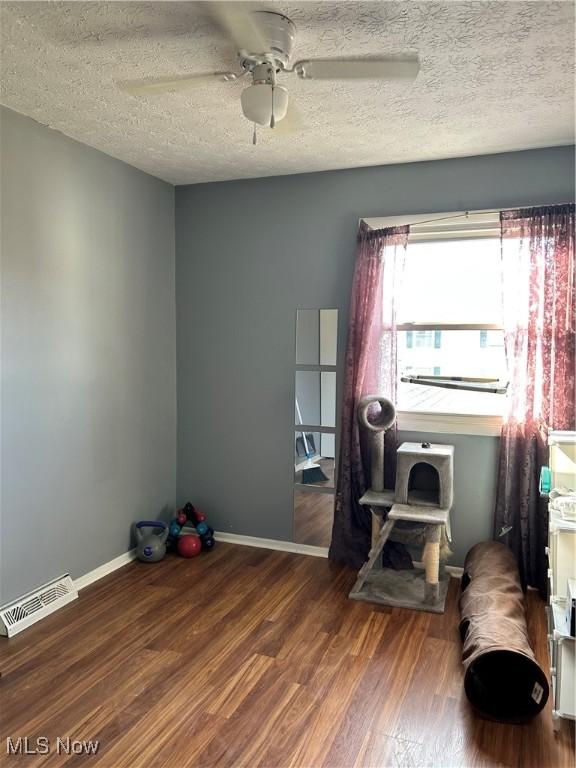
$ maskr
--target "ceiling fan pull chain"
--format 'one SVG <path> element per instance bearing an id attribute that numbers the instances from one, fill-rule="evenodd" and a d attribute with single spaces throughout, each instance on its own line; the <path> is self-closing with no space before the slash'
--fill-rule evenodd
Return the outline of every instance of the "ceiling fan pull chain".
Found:
<path id="1" fill-rule="evenodd" d="M 273 64 L 268 70 L 270 78 L 271 84 L 271 112 L 270 127 L 272 130 L 275 126 L 274 105 L 274 97 L 276 82 L 276 72 Z"/>
<path id="2" fill-rule="evenodd" d="M 256 123 L 254 123 L 253 137 L 252 142 L 255 147 L 257 143 L 257 136 L 256 127 Z"/>

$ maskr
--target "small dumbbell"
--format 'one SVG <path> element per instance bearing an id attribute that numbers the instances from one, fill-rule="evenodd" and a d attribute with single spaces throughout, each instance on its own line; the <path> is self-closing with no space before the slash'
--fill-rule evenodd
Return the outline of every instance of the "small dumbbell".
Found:
<path id="1" fill-rule="evenodd" d="M 215 545 L 215 541 L 212 535 L 206 535 L 201 538 L 202 551 L 209 551 L 213 549 Z"/>

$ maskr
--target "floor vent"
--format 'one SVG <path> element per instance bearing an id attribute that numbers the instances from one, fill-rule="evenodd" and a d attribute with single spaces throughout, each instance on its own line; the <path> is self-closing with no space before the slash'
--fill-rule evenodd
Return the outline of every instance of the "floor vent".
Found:
<path id="1" fill-rule="evenodd" d="M 78 597 L 78 592 L 70 575 L 66 574 L 28 593 L 12 603 L 0 608 L 0 635 L 11 637 L 72 601 Z"/>

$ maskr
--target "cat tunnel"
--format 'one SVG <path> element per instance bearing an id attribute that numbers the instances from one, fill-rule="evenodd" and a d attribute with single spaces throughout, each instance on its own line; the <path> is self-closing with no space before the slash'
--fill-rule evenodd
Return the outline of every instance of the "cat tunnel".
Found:
<path id="1" fill-rule="evenodd" d="M 548 679 L 536 659 L 530 644 L 526 620 L 524 596 L 514 555 L 504 544 L 497 542 L 484 542 L 474 546 L 466 556 L 459 607 L 461 616 L 460 631 L 463 643 L 462 658 L 465 670 L 464 686 L 467 697 L 479 714 L 488 719 L 509 723 L 523 723 L 536 716 L 545 706 L 549 693 Z"/>

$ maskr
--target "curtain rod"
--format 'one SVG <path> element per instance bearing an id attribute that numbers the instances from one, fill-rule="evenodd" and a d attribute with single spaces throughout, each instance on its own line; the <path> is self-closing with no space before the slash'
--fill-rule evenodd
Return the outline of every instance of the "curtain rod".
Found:
<path id="1" fill-rule="evenodd" d="M 472 211 L 468 210 L 448 216 L 444 216 L 433 218 L 411 223 L 407 226 L 413 227 L 428 223 L 433 223 L 438 221 L 451 220 L 459 218 L 467 218 L 471 215 L 487 215 L 500 214 L 504 210 L 510 210 L 517 211 L 522 210 L 527 206 L 522 206 L 517 208 Z M 561 203 L 550 206 L 529 206 L 530 208 L 553 207 L 568 205 L 572 205 L 572 203 Z M 362 221 L 369 226 L 365 218 L 361 218 L 360 221 Z M 405 214 L 398 214 L 398 219 L 407 215 Z M 383 218 L 394 218 L 394 216 L 382 217 Z M 370 218 L 380 218 L 378 217 L 367 217 Z"/>
<path id="2" fill-rule="evenodd" d="M 501 212 L 497 210 L 492 210 L 490 211 L 480 211 L 476 212 L 472 211 L 465 211 L 464 213 L 458 214 L 451 216 L 447 216 L 424 220 L 410 224 L 410 226 L 417 226 L 423 224 L 446 220 L 451 220 L 464 217 L 467 218 L 471 215 L 492 215 Z"/>
<path id="3" fill-rule="evenodd" d="M 436 222 L 438 221 L 451 220 L 459 218 L 467 218 L 471 215 L 488 215 L 499 214 L 501 210 L 484 210 L 482 211 L 467 211 L 448 216 L 438 217 L 410 223 L 410 227 L 418 226 L 423 224 Z M 367 220 L 363 218 L 360 220 L 367 224 Z M 405 215 L 399 215 L 399 219 Z M 395 218 L 392 216 L 390 217 L 383 217 L 386 218 Z M 368 217 L 371 218 L 379 218 L 377 217 Z"/>

